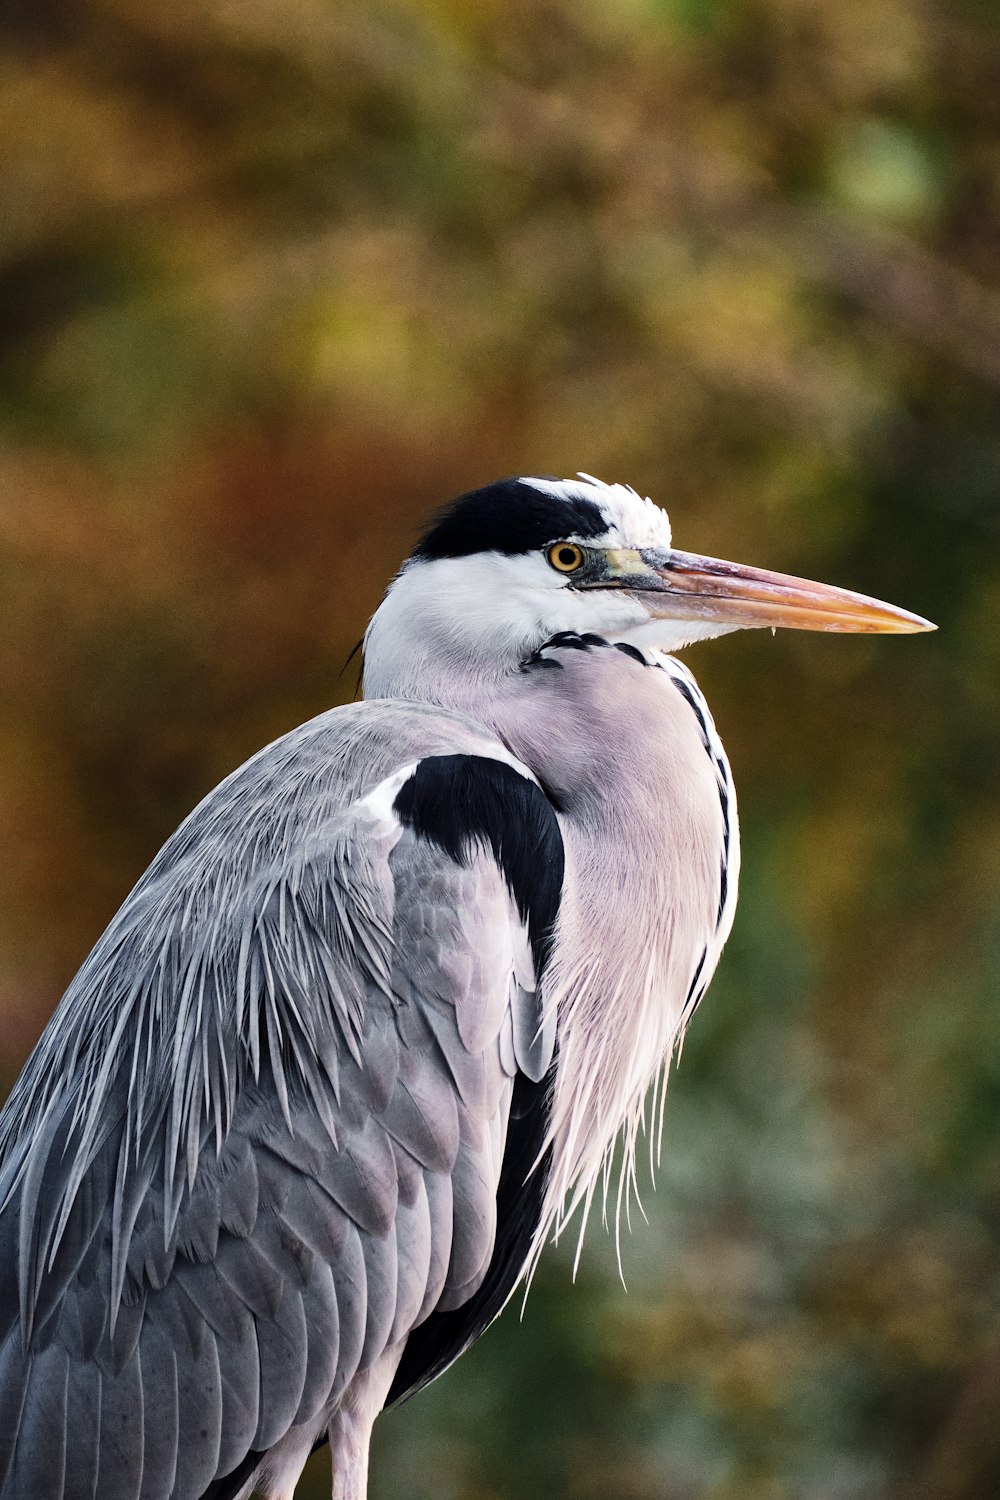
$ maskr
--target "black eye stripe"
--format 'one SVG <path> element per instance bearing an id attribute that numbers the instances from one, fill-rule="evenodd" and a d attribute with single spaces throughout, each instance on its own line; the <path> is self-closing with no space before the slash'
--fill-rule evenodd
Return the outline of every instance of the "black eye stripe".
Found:
<path id="1" fill-rule="evenodd" d="M 428 559 L 465 556 L 493 550 L 510 556 L 533 552 L 568 534 L 583 539 L 607 535 L 609 522 L 597 502 L 579 495 L 566 499 L 540 491 L 518 479 L 507 479 L 466 494 L 442 513 L 415 550 L 414 557 Z"/>

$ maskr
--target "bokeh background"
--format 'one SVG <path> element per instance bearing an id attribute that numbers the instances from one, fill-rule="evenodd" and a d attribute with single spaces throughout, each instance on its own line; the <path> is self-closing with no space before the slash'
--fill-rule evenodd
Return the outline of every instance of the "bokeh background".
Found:
<path id="1" fill-rule="evenodd" d="M 746 874 L 735 932 L 670 1089 L 665 1162 L 625 1254 L 626 1294 L 599 1226 L 572 1287 L 569 1250 L 549 1253 L 520 1323 L 514 1308 L 438 1386 L 379 1424 L 374 1500 L 597 1500 L 984 1500 L 1000 1493 L 1000 548 L 1000 10 L 988 0 L 389 0 L 4 0 L 0 23 L 0 1080 L 8 1088 L 64 985 L 139 872 L 195 800 L 259 744 L 355 690 L 345 659 L 425 513 L 451 495 L 502 474 L 590 472 L 630 482 L 669 507 L 680 546 L 820 577 L 887 597 L 939 621 L 937 636 L 890 640 L 747 634 L 689 652 L 731 753 L 743 810 Z M 329 1493 L 323 1456 L 315 1458 L 302 1494 Z"/>

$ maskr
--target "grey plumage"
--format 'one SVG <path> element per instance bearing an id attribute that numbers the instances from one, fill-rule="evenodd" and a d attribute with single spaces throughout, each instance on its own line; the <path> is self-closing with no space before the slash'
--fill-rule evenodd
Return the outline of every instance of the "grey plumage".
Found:
<path id="1" fill-rule="evenodd" d="M 288 1496 L 315 1440 L 330 1435 L 337 1496 L 363 1497 L 370 1425 L 383 1402 L 429 1380 L 481 1331 L 576 1206 L 589 1207 L 624 1127 L 627 1192 L 645 1096 L 709 981 L 732 919 L 739 857 L 735 799 L 725 757 L 694 679 L 660 649 L 630 556 L 665 572 L 669 534 L 662 512 L 620 487 L 519 481 L 467 499 L 402 572 L 368 633 L 366 702 L 323 714 L 260 752 L 213 791 L 165 844 L 73 981 L 0 1116 L 0 1497 L 124 1500 L 229 1500 L 254 1486 Z M 597 540 L 592 594 L 551 578 L 537 538 Z M 478 553 L 462 538 L 508 514 L 529 540 L 505 553 L 494 539 Z M 732 628 L 683 616 L 682 639 Z"/>
<path id="2" fill-rule="evenodd" d="M 308 1423 L 431 1306 L 463 1301 L 483 1270 L 492 1246 L 495 1184 L 490 1125 L 511 1086 L 498 1043 L 505 1012 L 519 1034 L 535 1035 L 535 996 L 512 981 L 512 939 L 498 930 L 485 975 L 479 932 L 520 925 L 501 875 L 487 859 L 449 869 L 364 803 L 366 794 L 397 769 L 400 740 L 412 759 L 458 750 L 509 757 L 506 750 L 457 717 L 437 709 L 360 705 L 321 716 L 263 752 L 215 790 L 168 842 L 81 971 L 13 1093 L 3 1120 L 3 1232 L 19 1230 L 17 1295 L 3 1301 L 3 1390 L 13 1395 L 25 1369 L 23 1413 L 3 1425 L 20 1435 L 2 1494 L 62 1494 L 64 1455 L 79 1478 L 88 1442 L 96 1449 L 99 1495 L 199 1495 L 251 1451 L 265 1453 L 295 1424 Z M 463 1213 L 452 1242 L 449 1196 L 426 1186 L 425 1174 L 452 1177 Z M 101 1418 L 68 1432 L 68 1372 L 78 1408 Z"/>

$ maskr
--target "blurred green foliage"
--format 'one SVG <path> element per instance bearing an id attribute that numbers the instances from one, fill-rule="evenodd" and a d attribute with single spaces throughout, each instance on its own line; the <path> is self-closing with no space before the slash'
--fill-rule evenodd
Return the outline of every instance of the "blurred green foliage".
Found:
<path id="1" fill-rule="evenodd" d="M 1000 549 L 1000 11 L 976 0 L 527 0 L 355 6 L 321 0 L 10 0 L 0 14 L 0 1003 L 3 1082 L 9 1085 L 67 979 L 156 847 L 202 792 L 262 741 L 353 691 L 343 662 L 424 513 L 454 493 L 503 473 L 587 471 L 631 482 L 670 508 L 680 545 L 821 577 L 891 598 L 940 622 L 938 636 L 909 640 L 742 636 L 690 652 L 730 749 L 744 809 L 745 871 L 737 928 L 672 1084 L 659 1186 L 625 1251 L 626 1297 L 608 1240 L 593 1230 L 575 1288 L 569 1246 L 548 1255 L 520 1323 L 514 1308 L 437 1387 L 379 1424 L 375 1500 L 490 1500 L 566 1496 L 653 1500 L 981 1500 L 1000 1492 Z M 303 1494 L 328 1485 L 319 1455 Z"/>

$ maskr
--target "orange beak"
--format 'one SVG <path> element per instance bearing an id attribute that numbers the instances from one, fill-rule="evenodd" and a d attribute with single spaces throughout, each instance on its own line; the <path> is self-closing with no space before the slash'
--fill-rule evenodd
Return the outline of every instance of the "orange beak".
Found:
<path id="1" fill-rule="evenodd" d="M 644 550 L 640 553 L 611 554 L 612 570 L 606 581 L 638 595 L 653 617 L 714 621 L 734 628 L 775 627 L 834 632 L 913 633 L 937 629 L 933 623 L 916 614 L 858 593 L 792 576 L 680 551 Z"/>

